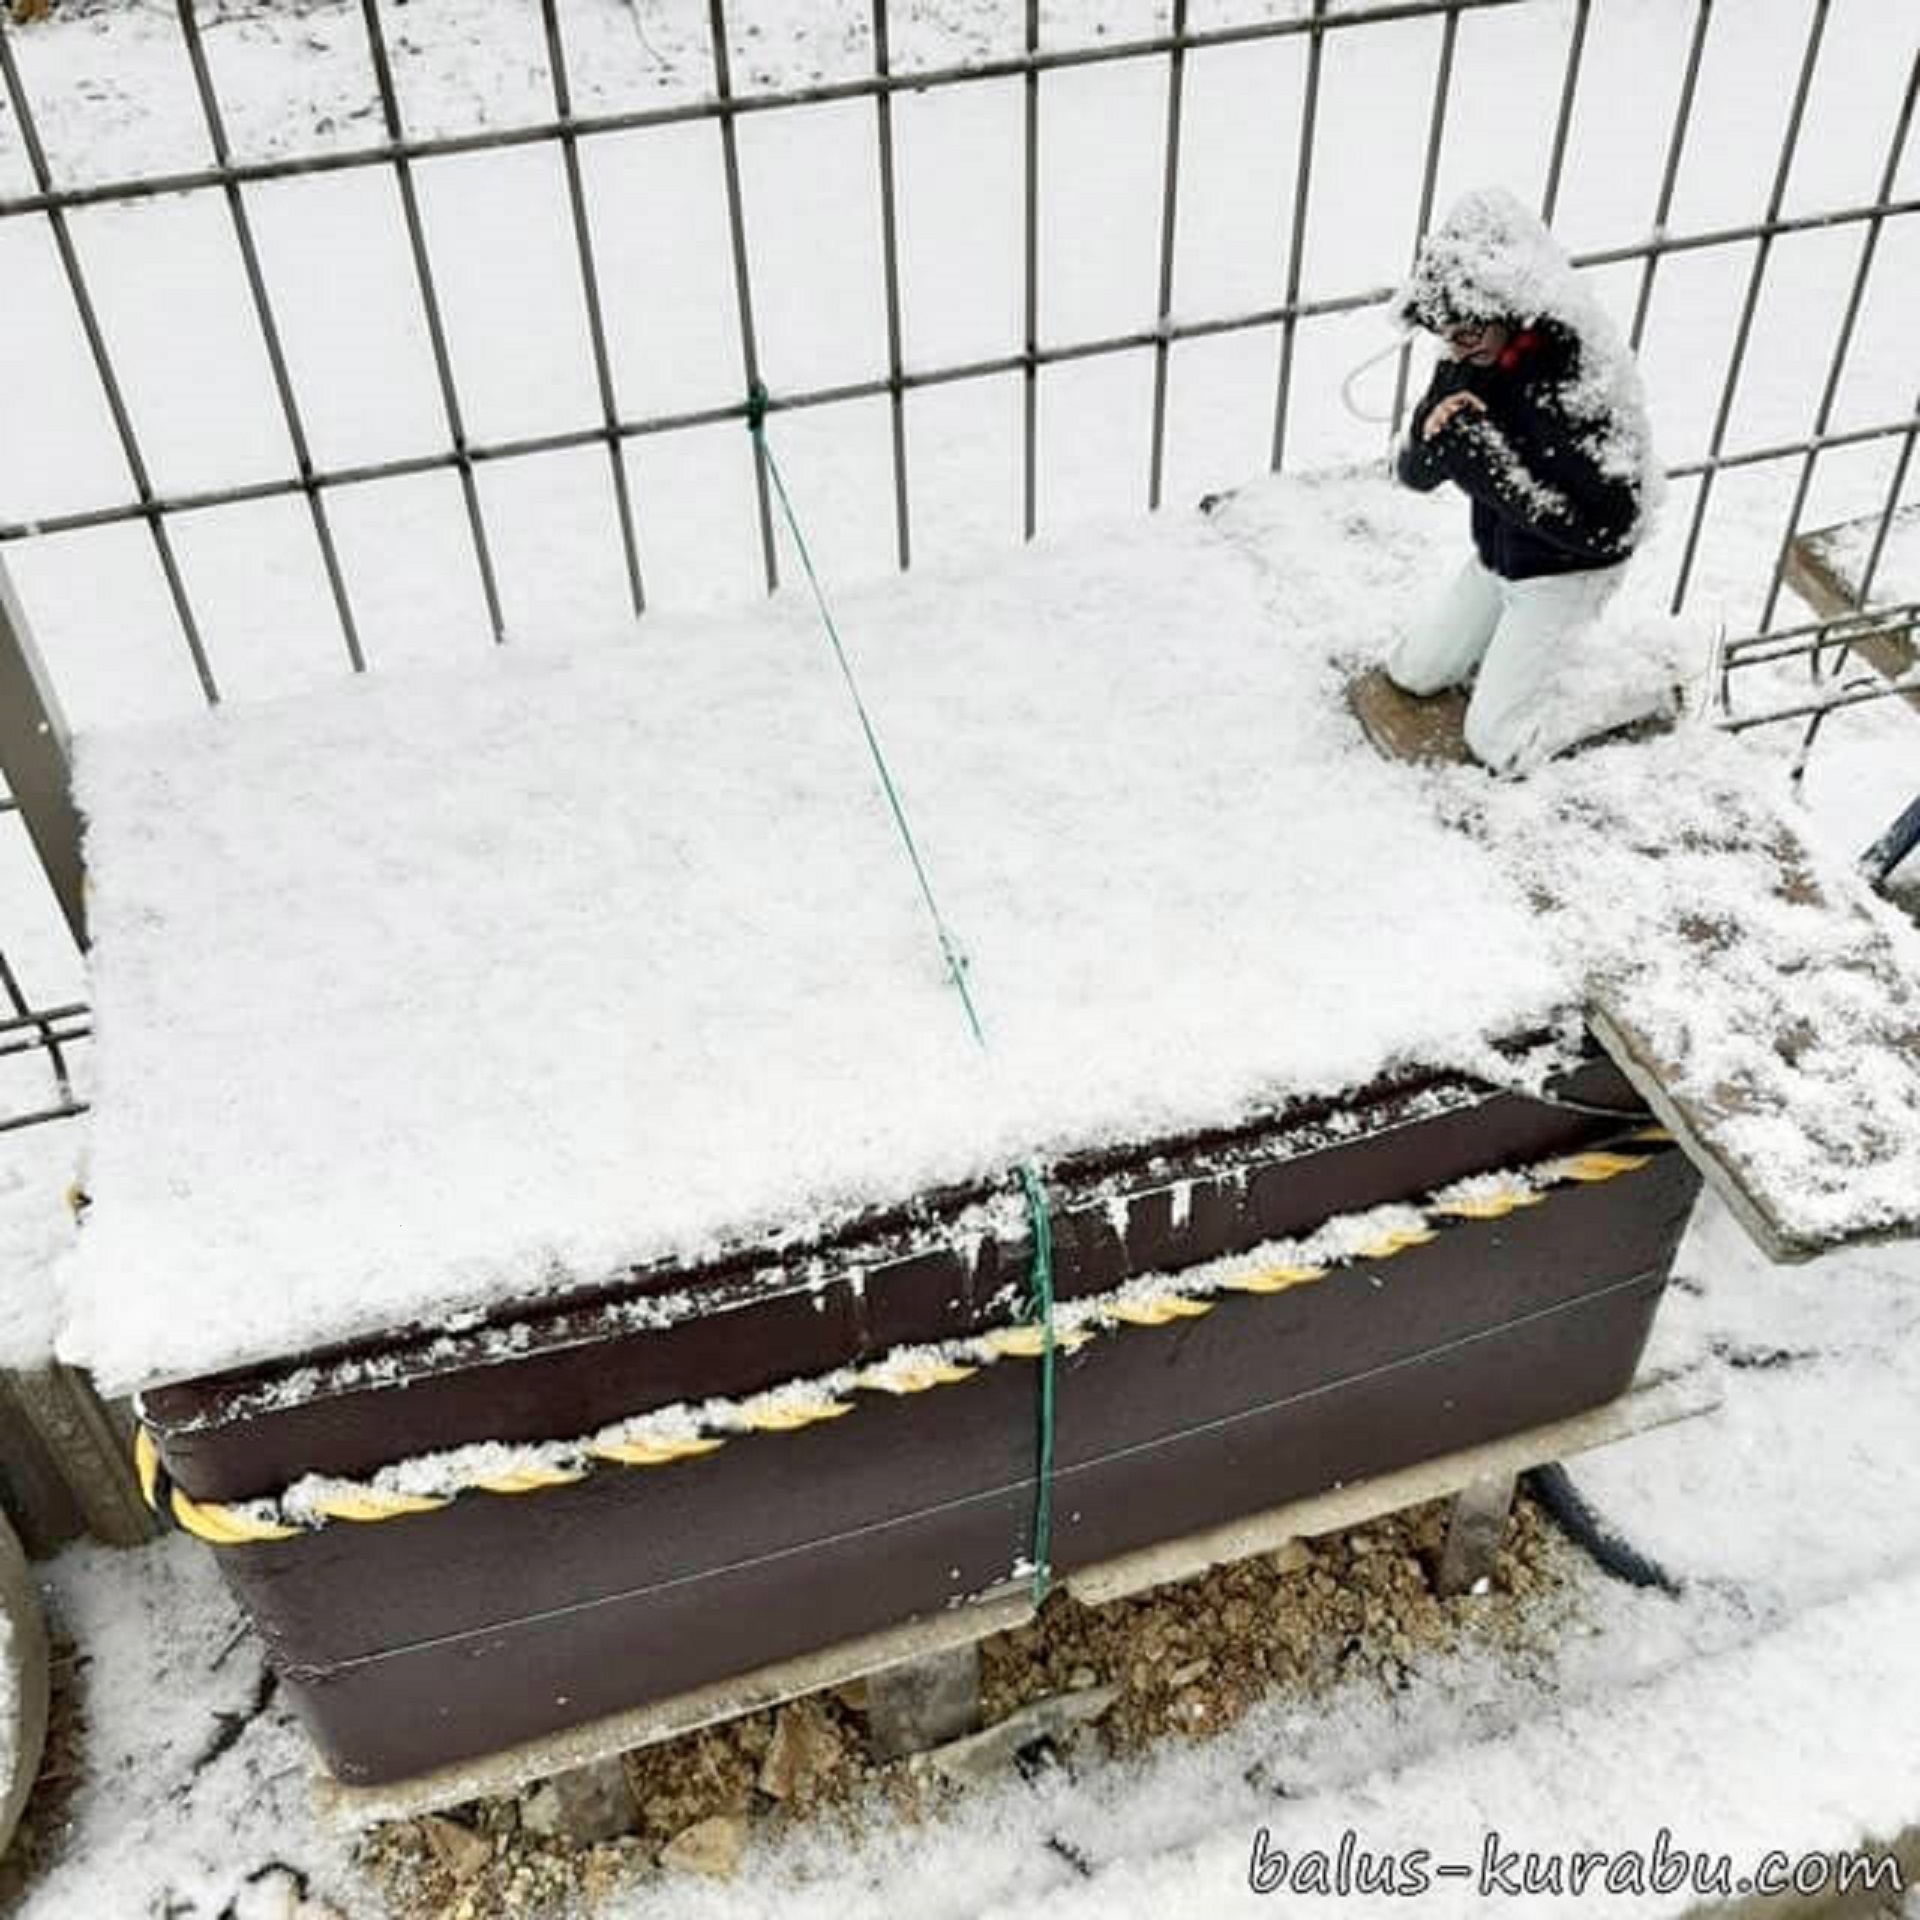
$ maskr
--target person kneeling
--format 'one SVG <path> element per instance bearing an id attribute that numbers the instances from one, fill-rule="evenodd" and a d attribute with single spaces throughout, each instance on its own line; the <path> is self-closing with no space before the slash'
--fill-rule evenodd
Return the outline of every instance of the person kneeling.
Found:
<path id="1" fill-rule="evenodd" d="M 1633 359 L 1547 230 L 1509 194 L 1497 188 L 1466 196 L 1420 248 L 1412 275 L 1396 299 L 1396 318 L 1438 336 L 1445 348 L 1397 457 L 1398 479 L 1423 492 L 1450 481 L 1469 496 L 1474 553 L 1427 616 L 1390 651 L 1385 670 L 1396 687 L 1419 697 L 1472 682 L 1464 733 L 1473 756 L 1499 774 L 1523 773 L 1561 745 L 1547 725 L 1558 663 L 1616 591 L 1661 485 Z"/>

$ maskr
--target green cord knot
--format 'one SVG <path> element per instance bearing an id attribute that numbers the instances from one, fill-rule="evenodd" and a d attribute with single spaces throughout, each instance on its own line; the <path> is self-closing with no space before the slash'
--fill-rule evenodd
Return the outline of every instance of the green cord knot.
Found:
<path id="1" fill-rule="evenodd" d="M 749 385 L 746 416 L 746 424 L 751 435 L 758 440 L 762 436 L 771 398 L 764 383 L 756 379 Z"/>

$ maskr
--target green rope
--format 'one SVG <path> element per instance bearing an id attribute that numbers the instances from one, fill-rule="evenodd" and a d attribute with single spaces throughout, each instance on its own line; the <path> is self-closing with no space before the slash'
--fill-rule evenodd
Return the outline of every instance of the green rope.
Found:
<path id="1" fill-rule="evenodd" d="M 986 1031 L 968 984 L 966 955 L 942 912 L 875 727 L 832 614 L 777 461 L 764 431 L 769 399 L 765 387 L 756 381 L 749 390 L 747 424 L 807 577 L 823 627 L 849 695 L 896 828 L 912 869 L 950 980 L 958 996 L 972 1038 L 983 1054 L 989 1051 Z M 1053 1245 L 1050 1207 L 1044 1183 L 1030 1162 L 1017 1168 L 1032 1231 L 1033 1249 L 1026 1317 L 1040 1326 L 1043 1334 L 1038 1421 L 1036 1493 L 1032 1534 L 1032 1595 L 1036 1607 L 1045 1599 L 1050 1583 L 1050 1567 L 1056 1354 L 1053 1289 Z"/>

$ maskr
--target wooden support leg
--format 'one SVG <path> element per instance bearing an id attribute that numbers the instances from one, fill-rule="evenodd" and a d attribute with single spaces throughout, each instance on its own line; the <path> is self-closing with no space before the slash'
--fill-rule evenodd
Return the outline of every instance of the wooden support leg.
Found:
<path id="1" fill-rule="evenodd" d="M 877 1758 L 890 1759 L 939 1745 L 977 1731 L 980 1718 L 980 1654 L 976 1642 L 877 1671 L 866 1680 L 871 1740 Z"/>
<path id="2" fill-rule="evenodd" d="M 1471 1591 L 1481 1580 L 1491 1576 L 1500 1548 L 1515 1489 L 1515 1478 L 1510 1474 L 1492 1474 L 1472 1481 L 1454 1497 L 1436 1585 L 1441 1596 L 1452 1596 Z"/>
<path id="3" fill-rule="evenodd" d="M 56 1363 L 33 1371 L 0 1374 L 0 1490 L 29 1553 L 45 1554 L 83 1531 L 111 1545 L 139 1545 L 154 1535 L 155 1524 L 140 1495 L 131 1462 L 129 1420 L 124 1410 L 102 1402 L 83 1373 Z"/>

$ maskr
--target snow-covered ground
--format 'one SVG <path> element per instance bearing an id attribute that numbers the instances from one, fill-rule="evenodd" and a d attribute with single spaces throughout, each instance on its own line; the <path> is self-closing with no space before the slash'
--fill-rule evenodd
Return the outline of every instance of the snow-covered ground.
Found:
<path id="1" fill-rule="evenodd" d="M 1912 1497 L 1920 1259 L 1903 1248 L 1769 1271 L 1711 1206 L 1687 1245 L 1668 1330 L 1719 1348 L 1726 1400 L 1714 1417 L 1626 1444 L 1581 1473 L 1612 1519 L 1690 1583 L 1679 1602 L 1590 1583 L 1588 1623 L 1535 1669 L 1441 1660 L 1390 1699 L 1356 1686 L 1311 1720 L 1276 1709 L 1220 1742 L 975 1796 L 948 1825 L 758 1852 L 743 1884 L 649 1889 L 637 1912 L 1215 1914 L 1243 1901 L 1253 1830 L 1294 1851 L 1360 1840 L 1473 1861 L 1489 1826 L 1527 1847 L 1650 1844 L 1654 1829 L 1748 1862 L 1767 1847 L 1840 1846 L 1920 1817 L 1919 1506 Z M 180 1542 L 133 1557 L 78 1549 L 48 1569 L 54 1613 L 87 1650 L 91 1761 L 69 1856 L 28 1900 L 29 1916 L 273 1910 L 270 1858 L 304 1867 L 351 1914 L 366 1910 L 339 1845 L 312 1824 L 297 1733 L 270 1710 L 200 1769 L 221 1714 L 250 1708 L 260 1669 L 202 1549 Z M 284 472 L 290 464 L 216 195 L 77 214 L 73 225 L 161 487 Z M 430 448 L 440 435 L 390 182 L 333 175 L 249 195 L 319 458 L 358 461 Z M 594 419 L 557 158 L 543 150 L 422 167 L 422 189 L 472 430 L 487 438 Z M 733 402 L 741 386 L 711 128 L 593 142 L 585 155 L 623 408 Z M 768 380 L 779 390 L 871 374 L 883 357 L 870 108 L 846 105 L 745 121 L 741 133 Z M 908 364 L 1011 350 L 1019 339 L 1017 82 L 899 100 Z M 1152 321 L 1165 62 L 1143 61 L 1044 82 L 1042 335 L 1052 343 Z M 1174 295 L 1181 318 L 1252 308 L 1281 295 L 1304 49 L 1300 41 L 1195 56 Z M 1413 21 L 1329 39 L 1303 285 L 1312 296 L 1389 283 L 1406 266 L 1439 26 Z M 200 698 L 142 532 L 128 528 L 7 548 L 66 704 L 84 728 L 188 714 Z M 205 159 L 187 70 L 167 11 L 78 4 L 14 39 L 61 177 L 96 179 Z M 40 220 L 0 221 L 11 365 L 0 445 L 0 520 L 124 499 L 127 486 Z M 345 672 L 302 510 L 284 502 L 191 517 L 176 528 L 222 690 L 244 699 L 297 692 Z M 1557 229 L 1577 249 L 1645 236 L 1693 8 L 1671 0 L 1596 5 Z M 441 476 L 343 493 L 335 514 L 375 667 L 457 662 L 488 647 L 453 483 Z M 481 479 L 513 637 L 537 648 L 619 622 L 623 590 L 604 459 L 597 452 L 487 470 Z M 1762 213 L 1811 0 L 1750 0 L 1717 16 L 1670 228 L 1695 232 Z M 211 53 L 243 154 L 372 138 L 356 8 L 327 1 L 276 12 L 212 8 Z M 744 434 L 726 426 L 630 451 L 649 593 L 658 607 L 708 611 L 752 596 L 758 559 Z M 1543 175 L 1572 5 L 1548 0 L 1465 16 L 1438 197 L 1495 178 L 1528 195 Z M 1883 0 L 1834 0 L 1784 211 L 1857 205 L 1877 186 L 1920 24 Z M 907 407 L 920 557 L 963 566 L 1018 532 L 1018 390 L 1009 380 L 916 393 Z M 389 15 L 411 125 L 437 131 L 541 117 L 548 85 L 534 11 L 497 0 L 416 0 Z M 1774 247 L 1727 445 L 1797 439 L 1814 415 L 1863 229 L 1784 235 Z M 1149 360 L 1138 354 L 1058 368 L 1041 382 L 1041 523 L 1049 530 L 1137 511 L 1146 489 Z M 1705 450 L 1752 253 L 1743 247 L 1671 256 L 1658 272 L 1643 362 L 1662 454 L 1682 462 Z M 891 564 L 886 410 L 862 402 L 776 422 L 829 581 L 875 579 Z M 1167 497 L 1179 501 L 1265 466 L 1277 341 L 1268 330 L 1174 351 Z M 581 0 L 565 8 L 577 98 L 590 109 L 697 94 L 708 82 L 701 6 Z M 1811 819 L 1835 852 L 1863 845 L 1916 787 L 1915 717 L 1890 702 L 1834 719 L 1806 777 Z M 1757 616 L 1797 473 L 1793 462 L 1724 473 L 1714 489 L 1689 610 L 1738 633 Z M 1831 421 L 1837 430 L 1901 418 L 1911 406 L 1920 221 L 1890 220 Z M 1381 434 L 1339 410 L 1338 377 L 1386 338 L 1376 313 L 1301 327 L 1288 458 L 1302 466 L 1378 453 Z M 860 5 L 738 7 L 741 83 L 858 71 L 870 56 Z M 12 823 L 2 820 L 7 948 L 40 1003 L 82 994 Z M 66 1175 L 42 1135 L 1 1144 L 0 1233 L 31 1310 L 49 1186 Z M 903 6 L 896 55 L 932 63 L 1017 45 L 1017 6 Z M 1810 526 L 1878 510 L 1897 450 L 1885 441 L 1824 456 L 1803 517 Z M 1051 40 L 1152 32 L 1164 8 L 1064 0 L 1045 11 Z M 1683 484 L 1643 568 L 1673 576 L 1693 499 Z M 9 115 L 0 118 L 0 193 L 30 186 Z M 1617 317 L 1631 312 L 1638 267 L 1593 276 Z M 1444 1883 L 1421 1904 L 1438 1913 L 1487 1909 Z M 1085 1881 L 1045 1841 L 1058 1833 L 1094 1863 Z M 1920 186 L 1920 143 L 1909 143 L 1894 191 Z"/>
<path id="2" fill-rule="evenodd" d="M 1911 1732 L 1920 1709 L 1920 1524 L 1912 1497 L 1913 1406 L 1920 1389 L 1920 1253 L 1904 1247 L 1791 1269 L 1767 1268 L 1728 1217 L 1707 1201 L 1684 1248 L 1659 1339 L 1668 1353 L 1705 1351 L 1723 1397 L 1715 1413 L 1584 1458 L 1577 1477 L 1612 1522 L 1685 1582 L 1678 1601 L 1583 1576 L 1573 1623 L 1544 1654 L 1454 1654 L 1420 1661 L 1400 1692 L 1355 1680 L 1313 1714 L 1275 1702 L 1220 1739 L 978 1791 L 935 1825 L 901 1825 L 876 1813 L 856 1843 L 834 1825 L 749 1852 L 739 1879 L 720 1887 L 668 1877 L 608 1910 L 615 1915 L 941 1920 L 981 1913 L 1202 1917 L 1227 1912 L 1656 1915 L 1687 1911 L 1692 1891 L 1661 1898 L 1486 1900 L 1473 1885 L 1438 1881 L 1420 1902 L 1255 1898 L 1246 1883 L 1256 1829 L 1289 1854 L 1335 1849 L 1347 1829 L 1376 1854 L 1425 1847 L 1434 1862 L 1479 1862 L 1488 1831 L 1533 1852 L 1649 1848 L 1663 1825 L 1679 1847 L 1730 1857 L 1737 1876 L 1775 1847 L 1791 1855 L 1897 1833 L 1920 1812 L 1920 1763 Z M 72 1850 L 26 1902 L 24 1920 L 165 1911 L 279 1916 L 285 1886 L 247 1880 L 274 1859 L 312 1875 L 315 1891 L 355 1918 L 378 1912 L 341 1839 L 315 1821 L 303 1738 L 277 1704 L 255 1718 L 261 1663 L 203 1548 L 181 1538 L 137 1555 L 73 1549 L 47 1570 L 53 1618 L 85 1648 L 91 1773 L 76 1802 Z M 199 1765 L 227 1714 L 247 1722 L 231 1748 Z"/>

